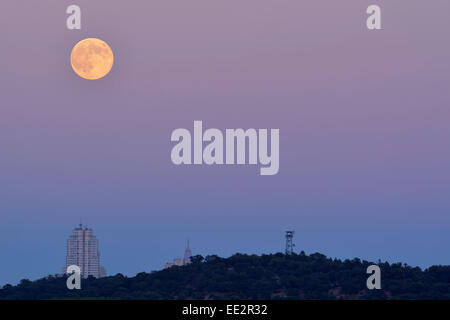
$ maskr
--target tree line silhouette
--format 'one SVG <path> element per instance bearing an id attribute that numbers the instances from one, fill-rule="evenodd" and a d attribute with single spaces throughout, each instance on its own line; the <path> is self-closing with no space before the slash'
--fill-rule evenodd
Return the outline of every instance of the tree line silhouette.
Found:
<path id="1" fill-rule="evenodd" d="M 66 286 L 66 277 L 49 277 L 35 281 L 23 280 L 16 286 L 7 285 L 0 289 L 0 299 L 185 299 L 450 299 L 450 266 L 433 266 L 424 270 L 399 263 L 378 262 L 381 272 L 382 289 L 378 290 L 367 290 L 366 281 L 369 275 L 365 271 L 371 263 L 357 258 L 350 260 L 331 259 L 319 253 L 307 255 L 302 251 L 300 254 L 286 255 L 280 253 L 259 256 L 253 255 L 236 254 L 228 258 L 223 258 L 213 255 L 203 257 L 198 255 L 193 257 L 191 264 L 148 273 L 142 272 L 133 277 L 127 277 L 121 274 L 98 279 L 92 278 L 82 279 L 82 290 L 68 290 Z"/>

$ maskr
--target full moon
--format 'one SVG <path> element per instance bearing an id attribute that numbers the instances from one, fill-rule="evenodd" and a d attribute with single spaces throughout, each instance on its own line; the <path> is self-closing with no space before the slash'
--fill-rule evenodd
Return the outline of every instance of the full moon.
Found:
<path id="1" fill-rule="evenodd" d="M 114 62 L 114 56 L 112 50 L 106 42 L 96 38 L 87 38 L 77 43 L 72 50 L 70 59 L 71 61 L 71 65 L 75 73 L 82 78 L 90 80 L 95 80 L 105 77 L 110 71 Z"/>

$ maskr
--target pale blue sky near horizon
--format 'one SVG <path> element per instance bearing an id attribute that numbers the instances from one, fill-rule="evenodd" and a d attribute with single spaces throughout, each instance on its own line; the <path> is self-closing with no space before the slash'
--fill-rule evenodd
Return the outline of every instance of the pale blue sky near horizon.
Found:
<path id="1" fill-rule="evenodd" d="M 70 31 L 65 28 L 66 8 L 72 1 L 1 1 L 0 34 L 2 38 L 0 56 L 0 285 L 26 278 L 34 279 L 60 271 L 64 263 L 66 239 L 81 218 L 99 237 L 102 263 L 110 274 L 121 273 L 129 275 L 162 268 L 164 261 L 182 255 L 186 238 L 190 238 L 194 254 L 272 253 L 284 250 L 284 230 L 295 228 L 297 249 L 340 258 L 398 261 L 425 267 L 435 264 L 449 265 L 450 223 L 450 80 L 449 1 L 397 0 L 373 0 L 320 1 L 272 0 L 224 1 L 192 0 L 76 1 L 82 10 L 82 31 Z M 280 172 L 274 176 L 260 176 L 257 166 L 174 166 L 170 159 L 170 133 L 177 128 L 192 128 L 194 120 L 202 120 L 205 128 L 280 128 Z M 87 36 L 104 39 L 115 53 L 115 64 L 109 76 L 95 82 L 79 79 L 70 68 L 69 57 L 72 47 Z M 382 7 L 382 31 L 368 31 L 365 24 L 367 6 L 376 3 Z"/>

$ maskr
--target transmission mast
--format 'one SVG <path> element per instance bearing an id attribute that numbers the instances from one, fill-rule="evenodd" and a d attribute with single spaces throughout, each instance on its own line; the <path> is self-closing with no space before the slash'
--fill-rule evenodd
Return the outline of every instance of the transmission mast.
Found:
<path id="1" fill-rule="evenodd" d="M 287 255 L 292 255 L 294 251 L 293 250 L 294 245 L 293 242 L 293 238 L 295 231 L 291 230 L 293 231 L 286 231 L 286 235 L 285 236 L 286 240 L 286 244 L 285 253 Z"/>

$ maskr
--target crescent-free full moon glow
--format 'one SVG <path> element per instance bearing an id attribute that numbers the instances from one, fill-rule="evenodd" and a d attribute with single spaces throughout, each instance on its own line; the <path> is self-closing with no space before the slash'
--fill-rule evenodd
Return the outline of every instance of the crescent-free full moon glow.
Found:
<path id="1" fill-rule="evenodd" d="M 105 77 L 110 71 L 114 62 L 114 56 L 112 51 L 108 44 L 102 40 L 95 38 L 87 38 L 77 43 L 72 50 L 71 55 L 71 65 L 75 73 L 82 78 L 90 80 L 95 80 Z"/>

